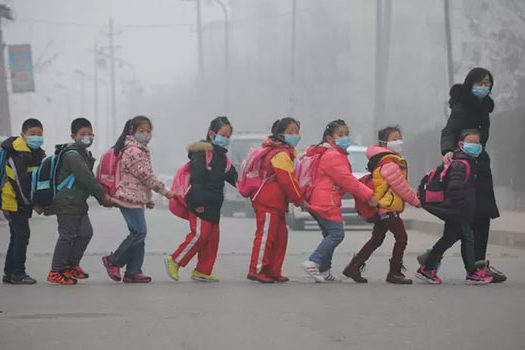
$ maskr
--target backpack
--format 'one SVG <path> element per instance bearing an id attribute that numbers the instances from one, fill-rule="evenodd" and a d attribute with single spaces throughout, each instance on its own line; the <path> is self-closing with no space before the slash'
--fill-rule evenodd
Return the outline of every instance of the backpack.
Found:
<path id="1" fill-rule="evenodd" d="M 6 168 L 7 164 L 7 152 L 4 148 L 0 148 L 0 193 L 2 189 L 7 180 Z"/>
<path id="2" fill-rule="evenodd" d="M 191 179 L 190 162 L 188 162 L 178 169 L 174 176 L 172 184 L 171 191 L 175 193 L 175 196 L 169 200 L 169 209 L 174 215 L 187 220 L 189 219 L 189 210 L 186 203 L 185 198 L 191 187 Z M 206 166 L 208 170 L 211 170 L 210 163 L 213 156 L 213 152 L 206 152 Z M 231 159 L 226 155 L 226 163 L 225 174 L 231 169 Z"/>
<path id="3" fill-rule="evenodd" d="M 56 196 L 56 192 L 66 187 L 70 189 L 73 187 L 75 180 L 74 174 L 68 175 L 60 184 L 56 185 L 56 178 L 60 162 L 64 154 L 70 152 L 78 152 L 75 150 L 70 150 L 66 151 L 61 151 L 58 155 L 56 154 L 45 158 L 37 169 L 32 173 L 31 198 L 33 204 L 43 207 L 47 207 L 52 204 Z"/>
<path id="4" fill-rule="evenodd" d="M 274 174 L 269 176 L 261 170 L 263 163 L 267 156 L 272 156 L 282 151 L 283 151 L 283 148 L 261 147 L 259 148 L 252 148 L 249 152 L 247 157 L 241 164 L 239 171 L 240 175 L 237 184 L 237 188 L 239 192 L 243 197 L 248 198 L 255 199 L 263 186 L 275 176 Z"/>
<path id="5" fill-rule="evenodd" d="M 306 200 L 309 201 L 312 195 L 313 191 L 313 186 L 317 173 L 319 166 L 322 153 L 317 153 L 311 156 L 303 155 L 296 164 L 295 169 L 295 174 L 297 178 L 300 190 Z"/>
<path id="6" fill-rule="evenodd" d="M 425 204 L 438 204 L 445 201 L 445 192 L 446 186 L 445 179 L 452 163 L 446 165 L 442 164 L 435 168 L 423 177 L 418 188 L 417 195 L 425 209 Z M 466 167 L 466 173 L 464 182 L 466 182 L 470 179 L 471 173 L 471 168 L 468 161 L 460 159 L 452 161 L 463 163 Z"/>
<path id="7" fill-rule="evenodd" d="M 106 194 L 114 195 L 117 189 L 120 182 L 120 161 L 121 161 L 123 152 L 122 151 L 117 155 L 114 154 L 114 149 L 112 147 L 102 155 L 97 168 L 96 177 L 97 182 L 100 184 Z"/>

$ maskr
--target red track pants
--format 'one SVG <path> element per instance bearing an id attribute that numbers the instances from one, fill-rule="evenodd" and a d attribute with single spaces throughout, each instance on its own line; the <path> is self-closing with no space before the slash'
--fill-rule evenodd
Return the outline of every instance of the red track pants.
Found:
<path id="1" fill-rule="evenodd" d="M 219 224 L 215 224 L 199 218 L 191 213 L 190 212 L 189 218 L 190 228 L 191 232 L 187 235 L 185 240 L 172 255 L 174 261 L 183 267 L 187 265 L 194 255 L 198 253 L 198 262 L 196 268 L 196 270 L 204 274 L 211 275 L 217 254 L 219 242 Z"/>
<path id="2" fill-rule="evenodd" d="M 288 236 L 288 232 L 285 219 L 285 212 L 276 214 L 261 210 L 255 209 L 257 225 L 251 258 L 249 273 L 261 273 L 270 276 L 281 276 L 282 272 L 282 266 L 286 252 Z"/>

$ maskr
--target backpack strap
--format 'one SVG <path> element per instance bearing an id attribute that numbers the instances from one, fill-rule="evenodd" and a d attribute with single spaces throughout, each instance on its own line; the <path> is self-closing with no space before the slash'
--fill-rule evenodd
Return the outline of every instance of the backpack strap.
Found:
<path id="1" fill-rule="evenodd" d="M 444 168 L 440 175 L 440 181 L 444 181 L 445 177 L 453 162 L 459 162 L 463 164 L 466 168 L 466 172 L 464 182 L 466 182 L 470 179 L 471 173 L 471 168 L 470 164 L 467 160 L 461 159 L 457 159 L 446 165 L 444 165 Z M 431 178 L 429 178 L 429 183 L 431 180 Z"/>
<path id="2" fill-rule="evenodd" d="M 213 151 L 206 151 L 205 156 L 206 154 L 206 167 L 208 171 L 211 171 L 211 168 L 210 164 L 213 158 Z M 228 173 L 230 170 L 232 165 L 230 157 L 227 155 L 225 155 L 226 158 L 226 162 L 225 173 Z"/>

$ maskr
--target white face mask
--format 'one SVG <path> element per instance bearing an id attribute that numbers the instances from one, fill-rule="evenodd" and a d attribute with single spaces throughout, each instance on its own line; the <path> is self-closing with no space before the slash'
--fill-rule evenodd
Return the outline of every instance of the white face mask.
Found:
<path id="1" fill-rule="evenodd" d="M 387 142 L 386 147 L 387 145 L 387 148 L 396 153 L 401 154 L 403 149 L 403 140 L 401 139 L 393 141 L 391 141 Z"/>

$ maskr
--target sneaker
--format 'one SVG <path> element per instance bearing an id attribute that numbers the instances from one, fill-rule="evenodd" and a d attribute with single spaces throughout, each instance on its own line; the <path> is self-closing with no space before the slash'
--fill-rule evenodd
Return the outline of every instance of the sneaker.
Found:
<path id="1" fill-rule="evenodd" d="M 321 274 L 319 270 L 319 265 L 316 263 L 309 260 L 307 260 L 301 264 L 301 266 L 306 273 L 317 283 L 321 283 L 326 282 L 324 277 Z"/>
<path id="2" fill-rule="evenodd" d="M 9 276 L 5 275 L 3 275 L 2 280 L 3 283 L 6 284 L 11 284 L 11 280 Z"/>
<path id="3" fill-rule="evenodd" d="M 47 281 L 54 284 L 67 285 L 73 285 L 77 284 L 77 280 L 76 279 L 65 276 L 63 272 L 50 271 L 50 272 L 47 278 Z"/>
<path id="4" fill-rule="evenodd" d="M 31 285 L 36 283 L 37 282 L 35 279 L 24 273 L 20 275 L 12 275 L 10 280 L 9 282 L 10 284 L 21 285 Z"/>
<path id="5" fill-rule="evenodd" d="M 113 280 L 118 282 L 121 281 L 121 276 L 120 267 L 117 266 L 112 264 L 112 260 L 111 255 L 108 255 L 101 258 L 106 269 L 106 271 L 109 277 Z"/>
<path id="6" fill-rule="evenodd" d="M 271 277 L 275 282 L 282 283 L 290 281 L 288 280 L 290 279 L 286 276 L 280 275 L 278 276 L 271 276 Z"/>
<path id="7" fill-rule="evenodd" d="M 501 283 L 507 280 L 507 279 L 506 275 L 492 266 L 488 260 L 482 260 L 476 262 L 476 268 L 479 269 L 483 269 L 486 275 L 492 277 L 492 282 L 490 283 Z"/>
<path id="8" fill-rule="evenodd" d="M 328 271 L 320 272 L 320 274 L 324 279 L 325 282 L 338 283 L 342 282 L 342 280 L 341 279 L 337 277 L 332 275 L 330 270 L 326 270 Z"/>
<path id="9" fill-rule="evenodd" d="M 466 282 L 464 282 L 468 285 L 479 285 L 488 284 L 492 282 L 493 278 L 487 275 L 486 274 L 484 270 L 480 269 L 475 272 L 471 274 L 467 273 L 466 278 Z"/>
<path id="10" fill-rule="evenodd" d="M 64 273 L 67 277 L 71 277 L 77 279 L 85 279 L 89 278 L 89 274 L 84 271 L 80 266 L 76 265 L 77 266 L 70 266 L 66 267 L 66 271 Z"/>
<path id="11" fill-rule="evenodd" d="M 442 280 L 438 277 L 435 270 L 428 270 L 423 266 L 421 266 L 417 271 L 415 276 L 420 279 L 428 283 L 433 284 L 441 284 Z"/>
<path id="12" fill-rule="evenodd" d="M 175 281 L 179 280 L 179 273 L 180 264 L 176 263 L 173 259 L 172 256 L 166 256 L 165 255 L 164 262 L 168 276 Z"/>
<path id="13" fill-rule="evenodd" d="M 141 273 L 133 275 L 125 275 L 123 279 L 123 282 L 126 283 L 149 283 L 153 280 L 152 279 L 151 277 Z"/>
<path id="14" fill-rule="evenodd" d="M 219 278 L 217 276 L 213 275 L 207 275 L 196 270 L 193 270 L 191 276 L 192 279 L 196 281 L 205 282 L 219 282 Z"/>
<path id="15" fill-rule="evenodd" d="M 262 283 L 273 283 L 277 280 L 266 275 L 262 273 L 256 274 L 258 273 L 248 273 L 247 278 L 248 279 L 254 281 L 256 281 Z"/>
<path id="16" fill-rule="evenodd" d="M 424 253 L 420 255 L 419 254 L 416 258 L 420 266 L 425 266 L 429 255 L 430 255 L 431 250 L 429 249 Z M 441 264 L 441 262 L 443 258 L 443 256 L 442 255 L 439 259 L 435 269 L 437 273 Z"/>

